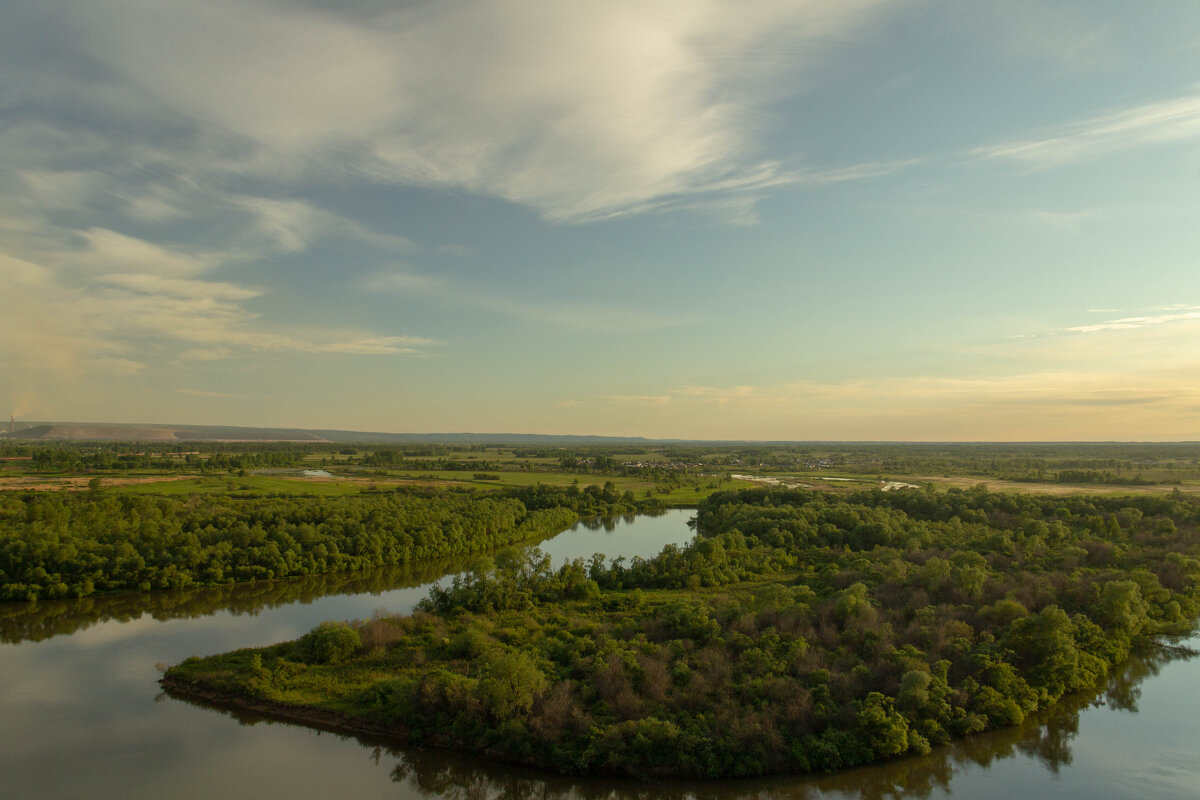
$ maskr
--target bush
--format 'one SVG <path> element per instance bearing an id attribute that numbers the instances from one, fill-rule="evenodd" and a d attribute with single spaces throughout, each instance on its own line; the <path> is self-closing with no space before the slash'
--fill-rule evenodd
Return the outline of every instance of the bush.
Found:
<path id="1" fill-rule="evenodd" d="M 359 652 L 362 648 L 362 641 L 358 632 L 344 623 L 324 622 L 297 641 L 302 659 L 308 664 L 332 664 L 337 663 Z"/>

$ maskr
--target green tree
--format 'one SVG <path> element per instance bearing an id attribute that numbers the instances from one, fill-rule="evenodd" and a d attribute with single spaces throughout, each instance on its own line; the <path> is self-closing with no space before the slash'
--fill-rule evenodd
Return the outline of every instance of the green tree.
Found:
<path id="1" fill-rule="evenodd" d="M 479 685 L 480 695 L 486 707 L 495 718 L 502 720 L 515 716 L 528 714 L 537 696 L 548 687 L 547 677 L 532 658 L 518 650 L 500 654 L 487 659 L 484 668 L 484 676 Z"/>
<path id="2" fill-rule="evenodd" d="M 332 622 L 323 622 L 312 631 L 301 638 L 298 644 L 303 659 L 308 663 L 327 664 L 338 663 L 355 654 L 362 649 L 362 641 L 359 633 L 345 624 Z"/>

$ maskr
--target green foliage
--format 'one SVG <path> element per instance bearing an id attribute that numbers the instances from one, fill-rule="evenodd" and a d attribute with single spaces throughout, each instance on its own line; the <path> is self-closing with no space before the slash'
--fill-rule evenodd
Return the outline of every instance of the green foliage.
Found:
<path id="1" fill-rule="evenodd" d="M 358 631 L 346 625 L 329 622 L 324 622 L 297 641 L 297 648 L 303 661 L 310 664 L 337 664 L 353 655 L 362 649 L 363 643 Z"/>
<path id="2" fill-rule="evenodd" d="M 871 692 L 863 702 L 856 718 L 858 736 L 870 750 L 874 759 L 887 758 L 903 754 L 909 750 L 909 727 L 907 719 L 895 710 L 893 699 L 878 692 Z"/>
<path id="3" fill-rule="evenodd" d="M 572 772 L 616 772 L 637 775 L 734 776 L 835 769 L 920 752 L 957 737 L 1019 722 L 1071 692 L 1093 688 L 1139 645 L 1200 615 L 1200 508 L 1183 498 L 1045 497 L 992 494 L 979 489 L 938 494 L 918 490 L 838 495 L 771 489 L 714 494 L 699 510 L 697 538 L 649 559 L 576 561 L 554 569 L 542 553 L 500 552 L 446 587 L 435 588 L 413 616 L 393 619 L 398 636 L 387 645 L 332 665 L 309 665 L 286 677 L 288 690 L 356 717 L 391 725 L 409 737 Z M 261 678 L 244 656 L 233 668 L 220 658 L 187 666 L 186 675 L 251 694 L 262 691 Z"/>
<path id="4" fill-rule="evenodd" d="M 515 651 L 500 654 L 486 658 L 483 665 L 484 676 L 479 682 L 479 695 L 488 711 L 496 720 L 505 720 L 511 717 L 528 714 L 535 700 L 548 686 L 546 676 L 532 659 L 523 652 Z"/>
<path id="5" fill-rule="evenodd" d="M 619 496 L 610 507 L 603 491 L 568 499 L 565 492 L 538 489 L 516 493 L 530 500 L 529 506 L 516 496 L 413 490 L 328 498 L 201 496 L 150 496 L 123 494 L 110 490 L 76 494 L 54 492 L 0 493 L 0 600 L 25 600 L 206 585 L 308 575 L 424 561 L 485 551 L 557 532 L 578 520 L 580 511 L 627 509 Z"/>

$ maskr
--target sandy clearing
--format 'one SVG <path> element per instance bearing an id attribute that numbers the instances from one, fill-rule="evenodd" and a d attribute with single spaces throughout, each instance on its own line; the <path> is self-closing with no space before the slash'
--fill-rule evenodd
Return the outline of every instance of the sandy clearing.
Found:
<path id="1" fill-rule="evenodd" d="M 59 490 L 78 491 L 87 489 L 89 482 L 93 476 L 70 476 L 51 478 L 36 476 L 22 476 L 20 477 L 0 477 L 0 490 L 25 490 L 48 491 Z M 180 481 L 201 477 L 196 475 L 154 476 L 120 477 L 100 476 L 105 488 L 117 486 Z"/>

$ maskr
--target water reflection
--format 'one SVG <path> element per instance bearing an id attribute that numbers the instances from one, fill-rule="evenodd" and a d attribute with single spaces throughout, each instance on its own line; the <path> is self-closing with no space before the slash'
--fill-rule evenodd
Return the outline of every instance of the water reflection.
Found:
<path id="1" fill-rule="evenodd" d="M 1099 691 L 1066 699 L 1055 708 L 1026 720 L 1022 725 L 962 739 L 924 756 L 907 758 L 830 775 L 811 777 L 784 776 L 750 781 L 677 781 L 639 782 L 628 779 L 562 776 L 478 759 L 443 750 L 382 743 L 368 738 L 351 737 L 369 750 L 369 758 L 382 768 L 390 767 L 391 780 L 404 786 L 405 796 L 448 798 L 455 800 L 685 800 L 766 800 L 774 797 L 789 800 L 899 800 L 903 798 L 928 798 L 936 794 L 974 796 L 955 783 L 967 770 L 988 771 L 1007 761 L 1026 759 L 1036 763 L 1053 776 L 1073 762 L 1073 744 L 1080 731 L 1080 715 L 1089 708 L 1105 706 L 1136 715 L 1141 685 L 1172 661 L 1193 659 L 1195 650 L 1167 647 L 1150 649 L 1128 660 Z M 189 703 L 225 712 L 245 726 L 273 722 L 261 715 L 222 708 L 202 701 L 184 700 Z"/>
<path id="2" fill-rule="evenodd" d="M 128 622 L 148 617 L 160 621 L 199 618 L 223 611 L 238 615 L 255 615 L 261 611 L 293 604 L 310 604 L 323 597 L 379 593 L 418 586 L 468 569 L 479 557 L 479 553 L 430 562 L 360 571 L 200 588 L 29 602 L 0 602 L 0 642 L 42 641 L 60 635 L 72 634 L 105 621 Z M 527 546 L 541 546 L 558 561 L 568 558 L 589 558 L 596 551 L 610 550 L 612 555 L 654 555 L 666 543 L 690 538 L 690 532 L 680 528 L 680 520 L 691 513 L 670 510 L 644 515 L 628 514 L 582 519 L 566 531 Z M 610 534 L 623 526 L 632 531 L 635 519 L 639 522 L 641 550 L 630 541 L 602 542 L 585 535 L 601 531 Z M 648 535 L 645 530 L 658 531 L 658 535 Z"/>
<path id="3" fill-rule="evenodd" d="M 1173 661 L 1186 661 L 1200 655 L 1195 649 L 1176 642 L 1165 642 L 1161 646 L 1148 649 L 1123 664 L 1110 680 L 1098 705 L 1106 705 L 1116 710 L 1137 713 L 1143 684 L 1147 679 L 1157 676 L 1165 665 Z"/>
<path id="4" fill-rule="evenodd" d="M 831 776 L 711 783 L 702 781 L 645 783 L 607 778 L 572 778 L 484 762 L 478 757 L 345 737 L 247 715 L 237 718 L 182 702 L 151 702 L 157 692 L 155 663 L 293 639 L 323 619 L 359 619 L 382 606 L 403 613 L 425 594 L 427 582 L 468 566 L 470 558 L 411 570 L 393 569 L 209 589 L 56 602 L 0 604 L 0 640 L 0 669 L 0 795 L 18 797 L 246 797 L 251 796 L 421 798 L 604 798 L 863 800 L 906 797 L 952 797 L 982 800 L 1145 797 L 1149 800 L 1195 800 L 1200 778 L 1194 743 L 1200 732 L 1200 660 L 1182 664 L 1173 652 L 1154 652 L 1125 664 L 1104 691 L 1019 728 L 965 740 L 930 755 Z M 631 523 L 590 521 L 538 545 L 557 562 L 601 552 L 614 556 L 654 555 L 667 543 L 682 544 L 695 534 L 686 524 L 692 512 L 676 511 L 657 518 L 639 517 Z"/>
<path id="5" fill-rule="evenodd" d="M 595 517 L 581 520 L 576 524 L 585 529 L 591 531 L 597 531 L 601 530 L 611 533 L 622 523 L 627 524 L 632 524 L 638 515 L 631 513 L 626 514 Z M 662 516 L 664 512 L 648 512 L 645 516 Z"/>
<path id="6" fill-rule="evenodd" d="M 204 617 L 223 610 L 238 615 L 255 615 L 264 610 L 298 603 L 307 605 L 326 596 L 365 594 L 377 594 L 395 589 L 414 587 L 467 568 L 479 556 L 472 556 L 409 566 L 385 567 L 372 570 L 204 588 L 46 601 L 0 603 L 0 642 L 41 641 L 55 636 L 72 634 L 102 622 L 128 622 L 147 617 L 161 621 Z"/>
<path id="7" fill-rule="evenodd" d="M 671 781 L 648 784 L 621 781 L 551 777 L 461 760 L 433 750 L 376 748 L 371 757 L 379 761 L 381 752 L 398 759 L 391 772 L 392 780 L 405 784 L 416 796 L 476 800 L 506 800 L 533 797 L 555 800 L 606 800 L 633 798 L 640 800 L 765 800 L 782 797 L 791 800 L 817 800 L 834 797 L 861 800 L 898 800 L 902 798 L 928 798 L 936 792 L 950 794 L 955 775 L 965 766 L 992 767 L 996 762 L 1030 755 L 1053 773 L 1072 760 L 1070 744 L 1078 733 L 1079 712 L 1091 702 L 1089 697 L 1040 720 L 1029 720 L 1025 725 L 969 738 L 936 750 L 928 756 L 903 759 L 826 776 L 804 778 L 781 777 L 752 781 Z"/>

